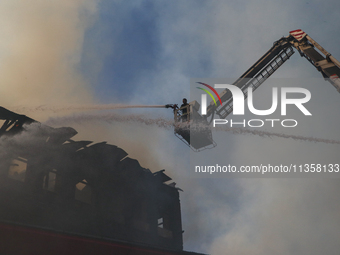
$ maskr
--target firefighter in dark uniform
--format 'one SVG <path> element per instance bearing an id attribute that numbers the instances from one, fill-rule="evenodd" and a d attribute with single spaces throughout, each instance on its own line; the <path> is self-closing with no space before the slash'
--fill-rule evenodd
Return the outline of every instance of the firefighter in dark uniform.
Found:
<path id="1" fill-rule="evenodd" d="M 187 99 L 185 98 L 183 98 L 183 102 L 182 100 L 183 104 L 182 104 L 180 109 L 182 112 L 182 117 L 181 115 L 182 122 L 188 121 L 188 108 L 189 104 L 187 103 Z"/>

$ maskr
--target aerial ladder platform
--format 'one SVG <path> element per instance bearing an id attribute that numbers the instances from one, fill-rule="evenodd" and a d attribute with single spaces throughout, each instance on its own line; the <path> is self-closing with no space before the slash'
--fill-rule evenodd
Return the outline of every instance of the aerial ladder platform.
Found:
<path id="1" fill-rule="evenodd" d="M 242 90 L 245 99 L 247 98 L 248 88 L 255 90 L 262 84 L 277 70 L 295 53 L 294 49 L 299 52 L 300 56 L 305 58 L 321 73 L 325 80 L 331 83 L 337 90 L 340 94 L 340 62 L 336 59 L 307 34 L 300 29 L 289 32 L 289 35 L 278 40 L 273 45 L 266 53 L 232 84 L 236 86 Z M 231 92 L 227 88 L 219 94 L 221 101 L 212 101 L 208 105 L 206 115 L 202 117 L 198 112 L 199 106 L 197 101 L 190 102 L 187 111 L 188 119 L 184 124 L 179 116 L 182 109 L 175 109 L 175 133 L 178 137 L 195 151 L 200 151 L 209 148 L 215 147 L 216 145 L 212 138 L 211 130 L 208 125 L 210 124 L 206 119 L 210 117 L 212 121 L 215 114 L 221 119 L 225 119 L 233 110 L 233 101 Z M 191 127 L 196 126 L 198 121 L 201 127 L 206 124 L 206 128 L 194 129 Z"/>

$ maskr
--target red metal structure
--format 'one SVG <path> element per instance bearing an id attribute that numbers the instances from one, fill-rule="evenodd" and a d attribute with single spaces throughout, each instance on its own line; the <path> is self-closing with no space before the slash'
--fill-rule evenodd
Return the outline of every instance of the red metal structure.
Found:
<path id="1" fill-rule="evenodd" d="M 44 229 L 20 226 L 13 224 L 0 223 L 0 254 L 23 255 L 67 255 L 108 254 L 131 255 L 185 255 L 199 255 L 198 253 L 168 250 L 157 248 L 151 246 L 139 245 L 131 243 L 97 238 L 77 235 L 73 235 Z"/>

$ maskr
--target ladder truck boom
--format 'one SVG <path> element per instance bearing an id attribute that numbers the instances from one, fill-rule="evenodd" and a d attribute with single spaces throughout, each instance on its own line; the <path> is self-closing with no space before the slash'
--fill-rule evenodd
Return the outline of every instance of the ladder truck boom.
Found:
<path id="1" fill-rule="evenodd" d="M 252 87 L 254 91 L 267 79 L 294 54 L 293 47 L 299 52 L 301 56 L 305 58 L 320 71 L 324 78 L 327 79 L 340 93 L 340 62 L 338 61 L 329 53 L 309 36 L 299 28 L 298 30 L 290 31 L 289 36 L 283 37 L 279 40 L 275 42 L 271 49 L 267 52 L 237 80 L 233 84 L 242 90 L 246 99 L 247 95 L 247 88 Z M 219 94 L 220 98 L 223 103 L 223 107 L 218 101 L 216 106 L 213 100 L 208 106 L 207 113 L 207 117 L 215 113 L 222 119 L 226 118 L 233 110 L 232 96 L 230 91 L 226 89 Z M 316 47 L 320 52 L 315 49 Z"/>
<path id="2" fill-rule="evenodd" d="M 329 82 L 340 92 L 340 62 L 336 59 L 302 30 L 298 29 L 289 32 L 289 35 L 280 39 L 274 43 L 272 47 L 238 79 L 233 84 L 242 90 L 244 94 L 244 98 L 247 98 L 248 88 L 255 90 L 263 83 L 281 66 L 294 54 L 294 48 L 299 52 L 301 56 L 307 59 L 322 75 Z M 213 141 L 211 132 L 207 119 L 210 115 L 212 121 L 215 113 L 219 116 L 220 119 L 225 119 L 233 110 L 233 99 L 231 93 L 227 88 L 219 94 L 221 101 L 212 101 L 207 107 L 206 116 L 201 116 L 198 112 L 197 101 L 190 102 L 185 112 L 187 116 L 184 124 L 181 118 L 180 109 L 174 110 L 175 116 L 175 133 L 178 137 L 195 151 L 199 151 L 208 148 L 216 147 L 216 143 Z M 205 124 L 207 128 L 202 131 L 198 131 L 192 128 L 196 123 Z"/>

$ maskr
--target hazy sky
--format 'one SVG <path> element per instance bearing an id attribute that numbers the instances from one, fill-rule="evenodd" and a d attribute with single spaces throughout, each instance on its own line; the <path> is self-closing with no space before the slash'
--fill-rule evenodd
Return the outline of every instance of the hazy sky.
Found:
<path id="1" fill-rule="evenodd" d="M 271 47 L 274 41 L 288 35 L 289 31 L 301 28 L 326 49 L 336 58 L 340 60 L 340 39 L 339 0 L 319 1 L 286 0 L 270 1 L 209 1 L 205 0 L 167 1 L 142 0 L 128 1 L 96 1 L 84 0 L 62 1 L 25 1 L 5 0 L 0 2 L 0 94 L 1 106 L 13 110 L 19 107 L 26 107 L 119 103 L 156 105 L 181 102 L 182 97 L 190 98 L 190 78 L 237 78 Z M 74 127 L 80 134 L 74 138 L 97 141 L 107 141 L 126 150 L 130 156 L 139 160 L 141 165 L 154 171 L 164 169 L 184 191 L 181 195 L 185 249 L 213 254 L 339 254 L 340 205 L 339 197 L 340 185 L 338 179 L 256 179 L 194 178 L 188 175 L 191 151 L 170 130 L 152 126 L 101 121 L 97 118 L 80 123 L 75 121 L 61 124 Z M 254 93 L 258 103 L 265 103 L 271 91 L 271 85 L 280 79 L 294 78 L 294 86 L 309 87 L 313 98 L 308 106 L 314 116 L 303 120 L 299 129 L 289 132 L 301 135 L 340 140 L 339 130 L 339 95 L 331 85 L 323 81 L 320 73 L 297 53 Z M 270 159 L 276 162 L 289 163 L 293 160 L 332 162 L 338 159 L 339 146 L 296 141 L 288 139 L 217 133 L 218 147 L 200 155 L 201 159 L 220 158 L 222 150 L 226 160 L 236 163 L 259 163 Z M 146 114 L 152 118 L 161 117 L 172 119 L 172 111 L 164 109 L 131 109 L 116 111 L 120 114 Z M 42 122 L 51 117 L 74 114 L 79 116 L 79 112 L 28 111 L 20 112 Z M 99 112 L 83 112 L 105 117 L 111 111 Z M 302 118 L 298 113 L 294 114 L 297 119 Z"/>

